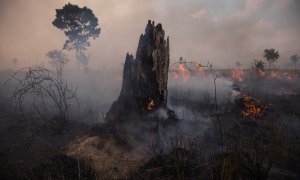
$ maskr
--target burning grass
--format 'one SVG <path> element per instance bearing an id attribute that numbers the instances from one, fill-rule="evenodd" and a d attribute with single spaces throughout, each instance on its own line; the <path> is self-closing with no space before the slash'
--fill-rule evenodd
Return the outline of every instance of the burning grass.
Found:
<path id="1" fill-rule="evenodd" d="M 171 70 L 170 71 L 172 72 L 173 76 L 173 80 L 180 80 L 184 82 L 185 82 L 191 79 L 198 78 L 205 78 L 206 76 L 206 70 L 203 68 L 208 67 L 200 64 L 201 63 L 192 62 L 180 61 L 172 65 L 173 66 Z"/>
<path id="2" fill-rule="evenodd" d="M 237 103 L 240 105 L 241 109 L 241 113 L 243 118 L 246 119 L 257 119 L 261 118 L 266 110 L 267 110 L 268 106 L 263 104 L 263 103 L 256 99 L 250 97 L 244 94 L 241 94 L 239 99 Z"/>
<path id="3" fill-rule="evenodd" d="M 32 177 L 39 177 L 39 179 L 50 177 L 54 178 L 77 179 L 79 174 L 81 179 L 111 179 L 115 178 L 144 179 L 242 179 L 291 178 L 298 179 L 296 165 L 299 159 L 297 145 L 290 147 L 290 142 L 299 143 L 295 136 L 297 126 L 289 138 L 293 138 L 293 142 L 286 140 L 285 126 L 293 126 L 286 118 L 284 127 L 280 119 L 281 113 L 291 113 L 297 122 L 299 118 L 298 108 L 298 96 L 286 94 L 285 102 L 283 106 L 280 100 L 273 102 L 270 108 L 268 96 L 279 98 L 273 94 L 267 94 L 250 91 L 254 89 L 258 89 L 263 86 L 269 87 L 275 80 L 263 77 L 260 81 L 248 81 L 247 72 L 243 80 L 237 82 L 242 93 L 237 101 L 230 101 L 226 98 L 219 104 L 220 120 L 223 125 L 224 141 L 224 149 L 221 148 L 217 126 L 208 112 L 213 112 L 213 97 L 209 89 L 191 89 L 190 84 L 205 84 L 203 79 L 190 79 L 185 82 L 180 81 L 182 86 L 169 88 L 169 99 L 173 106 L 181 106 L 189 110 L 184 113 L 193 112 L 193 117 L 189 119 L 184 115 L 176 127 L 184 133 L 184 138 L 171 138 L 162 142 L 163 135 L 168 135 L 167 129 L 159 128 L 163 133 L 153 137 L 155 143 L 151 144 L 145 129 L 135 124 L 127 129 L 131 134 L 119 131 L 109 134 L 109 127 L 95 129 L 96 133 L 92 134 L 88 133 L 77 138 L 69 144 L 67 150 L 58 153 L 68 154 L 62 156 L 58 155 L 53 158 L 45 158 L 49 160 L 36 165 L 34 169 L 43 173 L 32 174 Z M 288 87 L 294 87 L 293 81 L 276 80 L 275 82 Z M 220 79 L 217 83 L 219 97 L 227 97 L 227 92 L 222 94 L 221 89 L 226 85 L 220 84 Z M 9 152 L 16 152 L 9 149 L 3 154 L 0 149 L 1 158 L 7 155 L 14 156 Z M 286 148 L 292 151 L 290 159 L 285 160 Z M 150 98 L 145 106 L 151 109 L 153 105 Z M 282 172 L 284 168 L 294 170 Z M 183 111 L 181 107 L 173 110 Z M 274 110 L 280 115 L 274 115 Z M 179 133 L 175 131 L 173 135 Z M 205 119 L 206 124 L 202 123 Z M 247 121 L 244 119 L 252 119 Z"/>
<path id="4" fill-rule="evenodd" d="M 243 70 L 240 69 L 236 67 L 233 67 L 231 72 L 231 76 L 233 80 L 242 81 L 243 81 L 244 77 L 244 73 Z"/>
<path id="5" fill-rule="evenodd" d="M 150 157 L 148 161 L 147 161 L 135 171 L 131 173 L 130 179 L 154 179 L 152 178 L 166 179 L 245 179 L 249 178 L 254 179 L 266 179 L 270 174 L 279 173 L 272 171 L 272 167 L 276 166 L 277 161 L 284 156 L 285 150 L 282 146 L 285 146 L 285 140 L 282 129 L 276 119 L 269 117 L 263 120 L 265 121 L 254 131 L 251 126 L 254 125 L 245 123 L 240 126 L 246 131 L 238 136 L 238 140 L 233 140 L 232 137 L 237 137 L 237 133 L 233 136 L 226 136 L 226 142 L 231 144 L 226 144 L 226 148 L 222 151 L 216 151 L 209 153 L 210 149 L 208 144 L 204 144 L 194 139 L 185 139 L 178 136 L 149 146 Z M 227 133 L 233 133 L 235 132 L 229 131 Z"/>

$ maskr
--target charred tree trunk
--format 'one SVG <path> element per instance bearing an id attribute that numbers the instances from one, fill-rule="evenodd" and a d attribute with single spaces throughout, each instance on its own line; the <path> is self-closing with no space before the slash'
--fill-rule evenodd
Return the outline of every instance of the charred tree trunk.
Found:
<path id="1" fill-rule="evenodd" d="M 154 112 L 159 109 L 164 110 L 167 114 L 169 119 L 176 118 L 175 114 L 167 106 L 167 98 L 168 92 L 167 87 L 169 63 L 169 38 L 165 38 L 165 33 L 161 24 L 154 25 L 154 23 L 149 20 L 145 29 L 145 33 L 140 36 L 139 42 L 136 54 L 136 59 L 131 55 L 127 53 L 124 66 L 123 75 L 123 82 L 121 91 L 118 100 L 113 103 L 110 110 L 107 114 L 106 121 L 111 122 L 127 122 L 134 119 L 142 119 L 149 114 Z"/>

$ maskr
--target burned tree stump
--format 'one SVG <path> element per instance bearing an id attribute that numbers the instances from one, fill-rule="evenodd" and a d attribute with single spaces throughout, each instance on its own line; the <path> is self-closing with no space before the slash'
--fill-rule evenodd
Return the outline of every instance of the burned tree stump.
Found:
<path id="1" fill-rule="evenodd" d="M 169 63 L 169 38 L 165 38 L 165 33 L 160 23 L 156 25 L 149 20 L 145 29 L 145 33 L 140 36 L 139 42 L 136 54 L 136 59 L 131 55 L 127 53 L 124 66 L 123 75 L 123 82 L 121 91 L 118 100 L 113 103 L 110 110 L 106 116 L 106 121 L 111 122 L 121 122 L 139 119 L 140 120 L 159 109 L 165 111 L 169 119 L 176 118 L 175 113 L 168 108 L 167 103 L 167 98 L 168 92 L 167 87 Z"/>

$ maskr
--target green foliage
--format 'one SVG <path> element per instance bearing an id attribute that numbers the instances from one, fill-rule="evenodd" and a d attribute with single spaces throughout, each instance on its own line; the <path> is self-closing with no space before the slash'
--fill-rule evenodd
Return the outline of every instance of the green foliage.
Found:
<path id="1" fill-rule="evenodd" d="M 63 49 L 71 50 L 75 49 L 77 51 L 81 50 L 85 50 L 87 46 L 90 46 L 89 37 L 94 39 L 98 37 L 100 33 L 100 30 L 97 17 L 93 14 L 92 10 L 86 7 L 81 8 L 75 5 L 68 3 L 61 9 L 56 9 L 56 19 L 51 23 L 56 27 L 64 31 L 66 36 L 69 38 L 65 43 Z"/>
<path id="2" fill-rule="evenodd" d="M 270 71 L 271 64 L 276 62 L 279 58 L 280 57 L 279 52 L 272 48 L 270 49 L 265 49 L 264 52 L 264 58 L 266 58 L 266 60 L 269 64 L 269 69 Z"/>
<path id="3" fill-rule="evenodd" d="M 265 70 L 265 63 L 261 60 L 254 60 L 254 68 L 256 72 L 263 71 Z"/>
<path id="4" fill-rule="evenodd" d="M 62 49 L 71 50 L 76 50 L 77 65 L 79 65 L 79 62 L 83 64 L 86 68 L 88 61 L 86 56 L 82 56 L 84 55 L 82 51 L 91 45 L 90 44 L 89 39 L 91 38 L 96 39 L 99 35 L 101 30 L 99 26 L 97 16 L 96 18 L 92 10 L 86 7 L 81 8 L 75 5 L 68 3 L 61 9 L 56 9 L 56 17 L 52 24 L 56 27 L 64 31 L 65 35 L 69 38 L 67 39 Z"/>

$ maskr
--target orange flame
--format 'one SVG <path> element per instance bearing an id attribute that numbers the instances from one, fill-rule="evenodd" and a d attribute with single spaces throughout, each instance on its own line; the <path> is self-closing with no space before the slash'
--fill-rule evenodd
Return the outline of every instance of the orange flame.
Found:
<path id="1" fill-rule="evenodd" d="M 288 80 L 293 80 L 293 77 L 289 75 L 287 77 Z"/>
<path id="2" fill-rule="evenodd" d="M 198 71 L 199 75 L 202 77 L 206 76 L 205 75 L 205 73 L 203 67 L 202 68 L 201 64 L 197 63 L 195 63 L 195 66 Z"/>
<path id="3" fill-rule="evenodd" d="M 185 64 L 179 64 L 178 67 L 178 72 L 174 72 L 173 74 L 173 78 L 175 79 L 179 79 L 180 78 L 184 81 L 188 80 L 190 75 L 190 71 L 183 65 Z"/>
<path id="4" fill-rule="evenodd" d="M 182 64 L 179 64 L 178 67 L 179 72 L 183 75 L 189 75 L 190 73 L 186 67 Z"/>
<path id="5" fill-rule="evenodd" d="M 262 70 L 260 69 L 258 72 L 259 76 L 265 76 L 267 74 Z"/>
<path id="6" fill-rule="evenodd" d="M 270 77 L 273 78 L 278 78 L 278 72 L 277 72 L 273 70 L 272 72 L 271 70 Z"/>
<path id="7" fill-rule="evenodd" d="M 175 72 L 173 72 L 173 79 L 177 80 L 179 78 L 179 74 Z"/>
<path id="8" fill-rule="evenodd" d="M 292 80 L 296 79 L 296 77 L 292 75 L 287 72 L 283 72 L 285 73 L 283 74 L 287 80 Z"/>
<path id="9" fill-rule="evenodd" d="M 147 104 L 147 108 L 148 110 L 152 110 L 154 108 L 155 104 L 153 100 L 151 99 L 149 99 Z"/>
<path id="10" fill-rule="evenodd" d="M 254 118 L 256 119 L 261 117 L 263 112 L 263 108 L 261 107 L 260 102 L 252 99 L 245 95 L 243 95 L 241 96 L 244 108 L 242 111 L 242 116 L 247 119 L 250 118 Z"/>
<path id="11" fill-rule="evenodd" d="M 244 77 L 244 73 L 241 69 L 234 67 L 233 66 L 231 73 L 232 79 L 234 80 L 243 81 Z"/>

